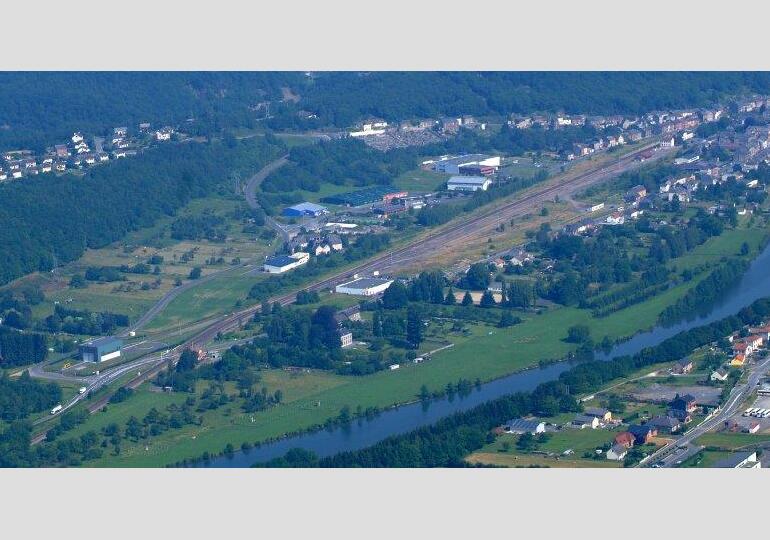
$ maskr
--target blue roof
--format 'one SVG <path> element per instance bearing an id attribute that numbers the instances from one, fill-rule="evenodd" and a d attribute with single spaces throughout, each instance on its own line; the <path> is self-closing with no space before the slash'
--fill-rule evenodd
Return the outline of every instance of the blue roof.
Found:
<path id="1" fill-rule="evenodd" d="M 269 257 L 265 261 L 265 265 L 280 267 L 286 266 L 297 262 L 297 259 L 290 257 L 286 255 L 278 255 Z"/>
<path id="2" fill-rule="evenodd" d="M 288 207 L 283 212 L 290 212 L 305 213 L 314 214 L 326 212 L 328 210 L 323 206 L 308 202 L 304 202 Z"/>

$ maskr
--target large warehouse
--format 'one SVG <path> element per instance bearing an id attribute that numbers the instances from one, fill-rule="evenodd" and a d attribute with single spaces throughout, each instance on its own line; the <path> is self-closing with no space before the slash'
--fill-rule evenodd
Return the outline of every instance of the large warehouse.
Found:
<path id="1" fill-rule="evenodd" d="M 306 216 L 315 217 L 328 213 L 328 210 L 323 206 L 308 202 L 304 202 L 285 208 L 283 211 L 283 215 L 289 217 L 302 217 Z"/>
<path id="2" fill-rule="evenodd" d="M 486 191 L 492 183 L 490 179 L 482 176 L 452 176 L 447 182 L 447 189 L 450 191 L 474 191 L 481 190 Z"/>
<path id="3" fill-rule="evenodd" d="M 455 157 L 450 157 L 438 160 L 433 165 L 433 169 L 437 172 L 452 174 L 472 174 L 470 171 L 476 170 L 483 171 L 487 174 L 493 174 L 501 165 L 501 160 L 500 156 L 489 156 L 482 154 L 471 154 Z"/>
<path id="4" fill-rule="evenodd" d="M 268 257 L 266 259 L 263 266 L 264 271 L 271 273 L 282 273 L 297 267 L 306 263 L 309 261 L 309 254 L 304 252 L 296 252 L 291 255 L 280 255 Z"/>
<path id="5" fill-rule="evenodd" d="M 335 289 L 336 293 L 364 296 L 373 296 L 385 291 L 394 281 L 382 278 L 359 278 L 349 282 L 338 285 Z"/>
<path id="6" fill-rule="evenodd" d="M 83 361 L 90 362 L 102 362 L 120 357 L 121 355 L 122 340 L 112 337 L 101 337 L 81 344 L 79 348 L 79 352 Z"/>

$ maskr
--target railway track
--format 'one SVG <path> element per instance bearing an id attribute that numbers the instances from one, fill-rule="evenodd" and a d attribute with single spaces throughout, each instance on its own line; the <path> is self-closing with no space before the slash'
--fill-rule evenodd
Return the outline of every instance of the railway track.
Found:
<path id="1" fill-rule="evenodd" d="M 512 218 L 531 211 L 533 205 L 545 202 L 562 193 L 572 193 L 630 169 L 638 156 L 656 145 L 656 140 L 605 166 L 570 177 L 529 193 L 514 200 L 483 211 L 473 216 L 442 228 L 396 249 L 310 285 L 306 289 L 318 291 L 331 288 L 350 278 L 352 274 L 378 271 L 396 271 L 421 260 L 427 253 L 439 251 L 449 243 L 467 241 Z M 260 309 L 259 304 L 223 316 L 186 341 L 172 348 L 164 355 L 144 364 L 141 372 L 127 382 L 124 386 L 133 389 L 153 378 L 169 364 L 175 364 L 183 350 L 188 348 L 197 349 L 203 347 L 221 333 L 226 333 L 242 326 Z M 89 412 L 96 412 L 109 403 L 111 394 L 105 394 L 88 405 Z M 273 303 L 287 305 L 294 302 L 296 291 L 269 299 Z M 662 157 L 666 152 L 660 152 L 654 159 Z M 42 439 L 45 435 L 44 431 L 35 438 Z"/>

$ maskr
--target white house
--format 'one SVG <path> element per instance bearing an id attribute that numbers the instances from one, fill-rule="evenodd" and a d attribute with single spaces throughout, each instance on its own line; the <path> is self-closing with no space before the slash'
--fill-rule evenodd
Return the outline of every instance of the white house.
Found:
<path id="1" fill-rule="evenodd" d="M 623 460 L 626 456 L 628 452 L 628 448 L 624 445 L 618 443 L 612 446 L 606 453 L 606 459 L 618 461 Z"/>

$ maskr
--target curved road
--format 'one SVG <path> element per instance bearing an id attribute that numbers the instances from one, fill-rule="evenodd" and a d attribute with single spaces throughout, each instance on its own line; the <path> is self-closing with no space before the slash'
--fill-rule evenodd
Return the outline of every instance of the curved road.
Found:
<path id="1" fill-rule="evenodd" d="M 136 331 L 142 328 L 169 305 L 174 299 L 186 291 L 203 284 L 227 272 L 231 272 L 234 268 L 227 268 L 208 274 L 197 280 L 191 280 L 170 290 L 162 297 L 132 325 L 121 334 L 122 338 L 128 336 L 132 331 Z M 251 208 L 259 208 L 255 195 L 256 187 L 272 172 L 285 165 L 288 161 L 288 154 L 268 164 L 250 178 L 247 183 L 244 192 L 245 199 Z M 287 234 L 273 218 L 266 216 L 267 223 L 284 237 L 284 241 L 288 241 Z M 247 262 L 241 266 L 249 266 Z"/>

